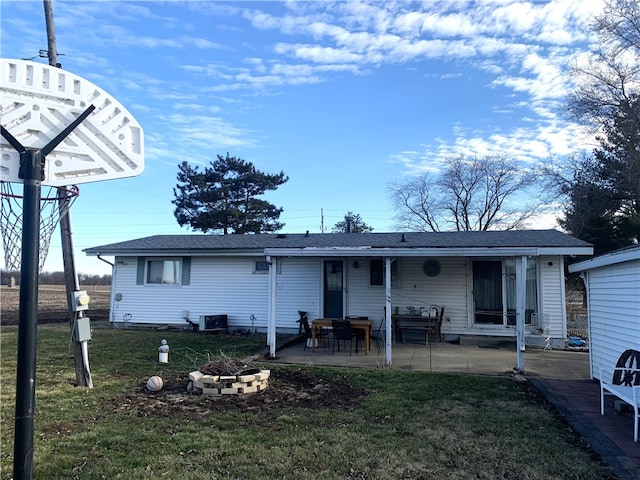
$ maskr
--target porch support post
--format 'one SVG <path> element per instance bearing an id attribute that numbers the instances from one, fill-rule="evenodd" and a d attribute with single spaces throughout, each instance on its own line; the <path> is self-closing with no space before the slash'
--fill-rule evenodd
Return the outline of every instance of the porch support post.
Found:
<path id="1" fill-rule="evenodd" d="M 392 366 L 392 350 L 391 346 L 392 340 L 391 311 L 391 267 L 392 259 L 386 256 L 385 261 L 385 366 Z"/>
<path id="2" fill-rule="evenodd" d="M 524 373 L 524 360 L 525 340 L 525 321 L 526 299 L 526 283 L 527 259 L 526 255 L 516 259 L 516 340 L 517 362 L 516 370 L 520 373 Z"/>
<path id="3" fill-rule="evenodd" d="M 270 352 L 270 358 L 275 358 L 276 348 L 276 308 L 277 276 L 277 257 L 271 257 L 273 258 L 266 257 L 269 264 L 269 295 L 268 308 L 269 310 L 267 327 L 267 342 Z"/>

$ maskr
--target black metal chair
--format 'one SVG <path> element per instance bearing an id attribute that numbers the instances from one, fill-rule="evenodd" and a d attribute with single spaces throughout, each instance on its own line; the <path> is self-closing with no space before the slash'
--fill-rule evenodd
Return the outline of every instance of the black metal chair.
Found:
<path id="1" fill-rule="evenodd" d="M 430 341 L 433 336 L 437 341 L 442 342 L 442 324 L 444 312 L 445 307 L 441 305 L 431 305 L 429 308 L 430 310 L 437 319 L 436 323 L 432 327 L 428 333 Z"/>
<path id="2" fill-rule="evenodd" d="M 353 340 L 356 339 L 356 334 L 352 328 L 349 320 L 336 319 L 332 321 L 333 343 L 333 353 L 335 353 L 335 346 L 337 341 L 338 347 L 338 351 L 340 351 L 340 341 L 344 342 L 349 341 L 350 347 L 350 355 L 351 357 L 353 346 Z"/>
<path id="3" fill-rule="evenodd" d="M 383 332 L 383 328 L 387 320 L 383 317 L 379 324 L 378 328 L 370 334 L 370 342 L 372 346 L 375 343 L 377 354 L 381 354 L 382 349 L 381 344 L 385 340 L 385 336 Z"/>
<path id="4" fill-rule="evenodd" d="M 303 351 L 309 348 L 313 348 L 312 344 L 313 340 L 312 329 L 309 323 L 308 319 L 306 315 L 300 317 L 299 321 L 305 333 L 305 338 Z M 316 347 L 322 345 L 326 348 L 324 341 L 324 335 L 321 329 L 316 329 L 315 341 L 317 342 Z"/>
<path id="5" fill-rule="evenodd" d="M 364 344 L 366 338 L 365 331 L 360 328 L 352 328 L 356 337 L 356 349 L 355 347 L 356 354 L 359 350 L 359 345 L 361 341 Z M 350 315 L 345 317 L 345 320 L 369 320 L 369 316 L 360 316 Z"/>

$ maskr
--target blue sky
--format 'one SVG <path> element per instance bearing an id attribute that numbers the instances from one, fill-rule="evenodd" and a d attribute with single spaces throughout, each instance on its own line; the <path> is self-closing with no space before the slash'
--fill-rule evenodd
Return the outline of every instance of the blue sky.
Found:
<path id="1" fill-rule="evenodd" d="M 587 24 L 601 6 L 600 0 L 511 1 L 507 0 L 396 2 L 342 2 L 82 1 L 52 1 L 61 67 L 94 83 L 119 100 L 143 127 L 145 135 L 145 170 L 139 177 L 82 184 L 71 213 L 78 270 L 83 273 L 110 273 L 110 267 L 94 257 L 86 257 L 81 249 L 156 234 L 192 233 L 175 222 L 172 202 L 178 164 L 184 160 L 200 166 L 228 152 L 270 173 L 285 172 L 291 180 L 265 198 L 283 209 L 284 232 L 319 232 L 323 221 L 327 232 L 351 210 L 378 232 L 393 231 L 395 222 L 387 185 L 425 171 L 438 171 L 446 158 L 462 155 L 508 155 L 526 167 L 593 147 L 593 139 L 565 118 L 561 109 L 563 97 L 572 89 L 566 68 L 590 47 Z M 40 0 L 0 1 L 1 57 L 47 61 L 37 55 L 47 48 L 43 6 Z M 44 270 L 62 270 L 59 231 L 55 232 Z M 531 227 L 554 227 L 553 218 L 541 217 Z"/>

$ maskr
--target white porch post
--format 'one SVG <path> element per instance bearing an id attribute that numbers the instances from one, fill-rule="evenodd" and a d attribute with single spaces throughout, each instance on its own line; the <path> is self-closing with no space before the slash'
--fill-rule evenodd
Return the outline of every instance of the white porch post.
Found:
<path id="1" fill-rule="evenodd" d="M 267 343 L 270 348 L 270 357 L 274 359 L 276 351 L 276 303 L 277 281 L 277 257 L 272 257 L 270 260 L 268 257 L 269 265 L 269 291 L 268 310 L 269 312 L 267 326 Z"/>
<path id="2" fill-rule="evenodd" d="M 517 371 L 524 374 L 524 363 L 525 337 L 525 323 L 526 301 L 526 283 L 527 259 L 526 255 L 516 259 L 516 339 L 517 361 Z"/>
<path id="3" fill-rule="evenodd" d="M 392 350 L 391 345 L 392 341 L 391 310 L 391 267 L 392 259 L 386 256 L 385 261 L 385 366 L 392 366 Z"/>

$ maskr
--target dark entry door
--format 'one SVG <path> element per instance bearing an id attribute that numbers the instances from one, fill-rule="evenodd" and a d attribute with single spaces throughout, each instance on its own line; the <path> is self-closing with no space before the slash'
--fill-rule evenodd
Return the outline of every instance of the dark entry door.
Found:
<path id="1" fill-rule="evenodd" d="M 503 324 L 503 307 L 502 284 L 502 265 L 501 261 L 473 261 L 473 297 L 475 308 L 475 323 L 484 324 Z"/>
<path id="2" fill-rule="evenodd" d="M 324 266 L 324 312 L 323 316 L 326 318 L 343 318 L 343 261 L 325 261 Z"/>

